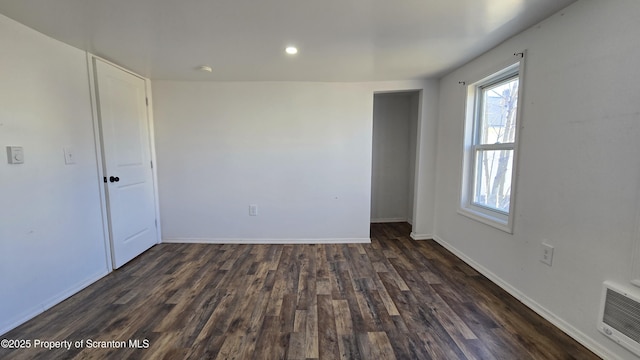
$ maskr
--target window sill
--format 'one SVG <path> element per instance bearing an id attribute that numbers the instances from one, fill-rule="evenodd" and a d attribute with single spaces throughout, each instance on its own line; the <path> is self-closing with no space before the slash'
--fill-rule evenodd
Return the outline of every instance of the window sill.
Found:
<path id="1" fill-rule="evenodd" d="M 479 222 L 510 234 L 513 234 L 513 228 L 512 223 L 496 216 L 492 216 L 484 212 L 476 210 L 471 207 L 462 207 L 458 209 L 457 213 L 466 217 Z"/>

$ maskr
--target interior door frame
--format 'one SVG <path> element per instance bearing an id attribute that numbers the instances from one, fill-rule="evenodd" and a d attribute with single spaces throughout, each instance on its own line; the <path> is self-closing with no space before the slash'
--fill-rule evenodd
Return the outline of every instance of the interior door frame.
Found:
<path id="1" fill-rule="evenodd" d="M 153 113 L 153 106 L 150 80 L 116 64 L 108 60 L 87 52 L 87 69 L 88 73 L 92 112 L 97 168 L 97 179 L 100 197 L 101 209 L 101 214 L 103 226 L 103 236 L 106 256 L 105 259 L 109 274 L 114 268 L 111 238 L 111 234 L 108 216 L 109 209 L 108 209 L 105 184 L 103 179 L 105 175 L 104 171 L 103 156 L 104 155 L 98 109 L 94 60 L 102 61 L 111 65 L 121 70 L 144 80 L 147 102 L 147 124 L 149 132 L 149 141 L 151 161 L 153 165 L 152 170 L 152 176 L 154 199 L 155 216 L 156 220 L 160 219 L 159 199 L 157 173 Z M 157 221 L 156 230 L 156 244 L 161 243 L 161 226 L 160 221 Z"/>
<path id="2" fill-rule="evenodd" d="M 416 223 L 418 208 L 418 196 L 420 176 L 419 168 L 420 162 L 420 146 L 422 119 L 422 114 L 423 88 L 403 88 L 391 90 L 375 90 L 372 95 L 373 101 L 372 112 L 375 107 L 375 95 L 396 94 L 411 94 L 417 96 L 417 101 L 416 126 L 415 133 L 409 135 L 415 139 L 414 160 L 414 169 L 413 173 L 409 172 L 407 176 L 413 178 L 413 197 L 408 199 L 411 203 L 412 211 L 411 218 L 407 218 L 407 220 L 414 229 L 416 227 Z M 375 145 L 372 141 L 371 187 L 371 192 L 373 192 L 373 153 Z M 371 195 L 370 208 L 372 207 L 373 199 L 373 195 Z M 373 124 L 373 119 L 374 113 L 372 113 L 372 126 Z M 372 140 L 373 138 L 373 127 L 372 129 Z"/>

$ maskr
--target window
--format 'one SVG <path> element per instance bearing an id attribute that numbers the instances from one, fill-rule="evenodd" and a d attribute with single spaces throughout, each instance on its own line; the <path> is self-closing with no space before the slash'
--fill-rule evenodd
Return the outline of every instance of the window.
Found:
<path id="1" fill-rule="evenodd" d="M 515 164 L 517 148 L 518 110 L 520 92 L 520 72 L 521 60 L 498 72 L 469 86 L 467 98 L 467 119 L 465 129 L 465 156 L 462 186 L 461 209 L 462 214 L 509 232 L 512 231 L 513 195 L 515 186 Z"/>

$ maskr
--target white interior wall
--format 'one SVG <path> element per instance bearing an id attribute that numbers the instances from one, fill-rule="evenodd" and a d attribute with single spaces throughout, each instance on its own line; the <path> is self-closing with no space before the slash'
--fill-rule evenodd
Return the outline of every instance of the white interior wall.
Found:
<path id="1" fill-rule="evenodd" d="M 374 95 L 373 132 L 371 222 L 383 222 L 406 221 L 411 218 L 409 211 L 413 210 L 413 179 L 415 172 L 415 151 L 415 145 L 416 129 L 417 122 L 412 116 L 418 117 L 417 111 L 412 110 L 411 105 L 417 107 L 417 102 L 412 101 L 415 93 L 407 92 L 398 93 L 383 93 Z"/>
<path id="2" fill-rule="evenodd" d="M 407 221 L 413 225 L 414 219 L 414 212 L 415 190 L 416 162 L 417 140 L 418 122 L 420 114 L 419 110 L 420 92 L 412 92 L 410 98 L 410 102 L 409 106 L 410 110 L 409 121 L 409 162 L 408 185 L 408 197 L 409 201 L 407 203 Z"/>
<path id="3" fill-rule="evenodd" d="M 0 15 L 0 41 L 2 70 L 0 75 L 0 187 L 0 281 L 2 288 L 0 299 L 0 335 L 41 312 L 106 274 L 107 268 L 93 127 L 86 57 L 84 52 L 52 39 Z M 24 165 L 8 165 L 5 148 L 10 145 L 24 147 Z M 76 164 L 65 165 L 63 151 L 64 146 L 72 146 Z"/>
<path id="4" fill-rule="evenodd" d="M 633 355 L 599 333 L 596 328 L 603 280 L 613 280 L 629 287 L 633 242 L 638 240 L 634 230 L 640 186 L 640 104 L 640 69 L 637 65 L 640 47 L 634 45 L 640 36 L 640 3 L 634 0 L 595 1 L 583 0 L 497 47 L 442 79 L 440 90 L 437 158 L 436 215 L 435 219 L 437 239 L 529 305 L 606 358 L 636 359 Z M 457 82 L 478 79 L 497 64 L 526 49 L 528 53 L 523 83 L 521 143 L 519 156 L 514 231 L 511 235 L 458 214 L 461 174 L 464 109 L 466 89 Z M 555 247 L 553 267 L 540 263 L 542 240 Z"/>
<path id="5" fill-rule="evenodd" d="M 164 241 L 369 241 L 369 228 L 372 95 L 366 86 L 354 84 L 326 83 L 204 83 L 156 81 L 153 86 L 161 213 Z M 249 216 L 249 204 L 258 204 L 258 216 Z"/>
<path id="6" fill-rule="evenodd" d="M 439 81 L 427 80 L 420 93 L 418 104 L 418 111 L 419 115 L 417 129 L 415 172 L 413 215 L 413 220 L 411 237 L 416 240 L 433 238 L 435 233 L 435 223 L 436 175 L 438 134 L 439 98 Z"/>
<path id="7" fill-rule="evenodd" d="M 162 225 L 164 241 L 196 241 L 200 242 L 237 241 L 275 242 L 302 241 L 362 241 L 369 239 L 373 96 L 375 91 L 414 90 L 428 89 L 435 94 L 437 82 L 328 83 L 276 82 L 211 83 L 155 81 L 152 86 L 155 100 L 154 112 Z M 433 196 L 432 179 L 427 179 L 418 196 L 429 204 L 418 211 L 421 226 L 431 231 Z M 433 149 L 425 148 L 418 167 L 432 177 L 435 160 Z M 425 132 L 435 137 L 435 106 L 425 113 Z M 248 208 L 251 203 L 259 206 L 259 216 L 249 216 Z"/>

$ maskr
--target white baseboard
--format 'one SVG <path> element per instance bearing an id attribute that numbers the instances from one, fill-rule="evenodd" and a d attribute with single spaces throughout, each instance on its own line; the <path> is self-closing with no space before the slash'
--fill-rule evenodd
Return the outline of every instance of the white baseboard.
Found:
<path id="1" fill-rule="evenodd" d="M 620 358 L 608 350 L 600 344 L 555 314 L 536 302 L 477 262 L 470 258 L 435 234 L 433 239 L 439 244 L 504 290 L 542 317 L 548 321 L 575 340 L 603 359 L 619 360 Z"/>
<path id="2" fill-rule="evenodd" d="M 371 238 L 340 238 L 296 239 L 288 239 L 248 238 L 164 238 L 162 242 L 165 243 L 186 243 L 209 244 L 343 244 L 348 243 L 371 243 Z"/>
<path id="3" fill-rule="evenodd" d="M 431 234 L 419 234 L 412 232 L 411 231 L 410 237 L 414 240 L 431 240 L 433 239 L 433 235 Z"/>
<path id="4" fill-rule="evenodd" d="M 403 222 L 407 222 L 409 221 L 405 218 L 375 218 L 370 220 L 370 223 L 390 223 Z"/>
<path id="5" fill-rule="evenodd" d="M 47 300 L 38 306 L 26 311 L 26 314 L 21 316 L 16 320 L 11 320 L 11 324 L 0 324 L 0 335 L 4 334 L 12 330 L 37 316 L 47 310 L 67 299 L 107 275 L 108 275 L 108 272 L 101 272 L 91 276 L 88 280 L 87 280 L 71 288 L 61 292 Z"/>

